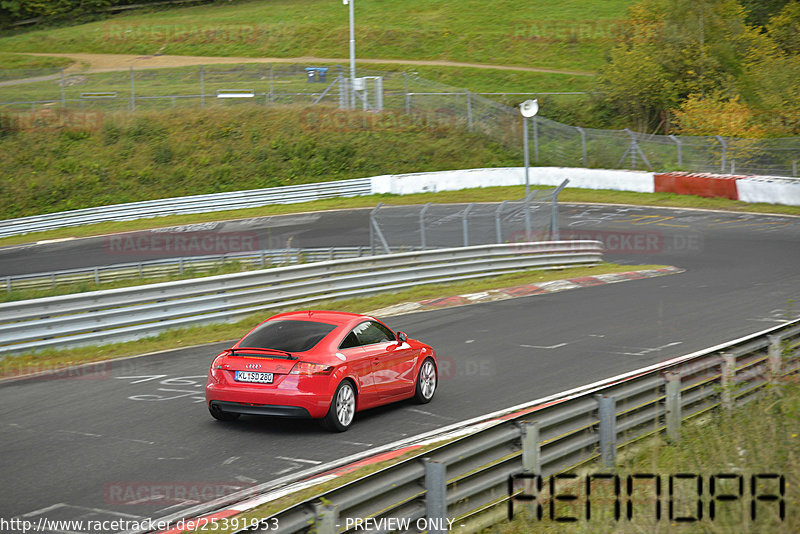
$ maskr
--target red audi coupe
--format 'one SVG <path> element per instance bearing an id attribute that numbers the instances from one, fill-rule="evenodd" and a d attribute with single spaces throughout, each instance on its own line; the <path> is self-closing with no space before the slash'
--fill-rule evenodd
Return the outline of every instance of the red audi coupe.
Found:
<path id="1" fill-rule="evenodd" d="M 214 418 L 223 421 L 235 420 L 242 414 L 249 414 L 319 419 L 328 430 L 342 432 L 352 424 L 355 412 L 409 398 L 419 403 L 431 402 L 438 383 L 436 353 L 431 347 L 400 332 L 395 333 L 374 317 L 334 311 L 305 311 L 279 314 L 262 322 L 231 347 L 215 357 L 210 368 L 205 391 L 208 408 Z"/>

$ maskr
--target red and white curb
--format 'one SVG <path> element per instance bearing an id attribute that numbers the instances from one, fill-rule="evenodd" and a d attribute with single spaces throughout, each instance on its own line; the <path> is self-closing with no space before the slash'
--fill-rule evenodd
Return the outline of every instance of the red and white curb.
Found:
<path id="1" fill-rule="evenodd" d="M 384 317 L 441 308 L 502 300 L 532 295 L 548 293 L 647 278 L 683 272 L 680 268 L 669 266 L 664 268 L 640 270 L 550 281 L 537 284 L 523 285 L 475 293 L 452 296 L 409 303 L 404 303 L 372 311 L 367 314 Z"/>
<path id="2" fill-rule="evenodd" d="M 439 429 L 413 439 L 385 446 L 373 454 L 352 461 L 329 471 L 310 476 L 306 479 L 241 501 L 222 510 L 192 519 L 187 519 L 179 522 L 180 526 L 159 532 L 158 534 L 175 534 L 200 528 L 213 522 L 239 514 L 298 491 L 333 480 L 362 467 L 397 458 L 426 445 L 467 435 L 525 413 L 531 412 L 567 399 L 568 395 L 596 386 L 591 385 L 559 394 L 561 398 L 553 396 L 457 424 L 457 428 Z M 670 266 L 664 268 L 639 270 L 543 282 L 539 284 L 523 285 L 477 293 L 432 299 L 414 303 L 406 303 L 374 311 L 370 315 L 388 316 L 424 310 L 506 299 L 655 277 L 683 272 L 680 268 Z"/>

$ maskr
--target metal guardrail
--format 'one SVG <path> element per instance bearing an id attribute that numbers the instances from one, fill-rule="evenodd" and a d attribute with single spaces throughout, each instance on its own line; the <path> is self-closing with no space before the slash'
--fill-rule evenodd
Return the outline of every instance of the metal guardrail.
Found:
<path id="1" fill-rule="evenodd" d="M 484 423 L 484 427 L 418 455 L 284 509 L 270 517 L 269 530 L 246 528 L 236 532 L 304 532 L 312 525 L 318 534 L 364 530 L 364 518 L 372 518 L 370 532 L 420 532 L 413 527 L 418 519 L 454 520 L 459 532 L 475 532 L 506 517 L 510 499 L 521 497 L 523 477 L 549 477 L 594 459 L 602 459 L 607 467 L 613 466 L 617 447 L 665 430 L 673 443 L 679 441 L 681 421 L 720 406 L 727 408 L 750 399 L 767 384 L 800 371 L 800 319 L 796 321 L 702 351 L 529 403 L 526 408 Z M 409 520 L 411 529 L 397 528 L 403 520 Z"/>
<path id="2" fill-rule="evenodd" d="M 131 340 L 156 334 L 164 330 L 214 322 L 235 321 L 254 313 L 345 297 L 359 296 L 420 285 L 486 277 L 534 268 L 544 269 L 558 266 L 596 264 L 601 260 L 602 243 L 595 241 L 558 241 L 477 246 L 402 253 L 330 261 L 141 286 L 5 303 L 0 305 L 0 355 L 51 348 Z"/>
<path id="3" fill-rule="evenodd" d="M 0 221 L 0 238 L 34 232 L 101 222 L 130 220 L 171 215 L 199 213 L 257 207 L 273 204 L 284 204 L 305 202 L 330 198 L 359 196 L 372 194 L 371 178 L 354 179 L 298 185 L 172 198 L 96 207 L 4 220 Z"/>
<path id="4" fill-rule="evenodd" d="M 82 283 L 88 282 L 96 284 L 135 279 L 176 275 L 181 275 L 188 271 L 199 273 L 208 272 L 221 267 L 230 262 L 236 262 L 243 267 L 263 268 L 275 265 L 287 265 L 366 256 L 370 254 L 370 247 L 327 247 L 323 248 L 294 248 L 265 250 L 248 252 L 161 259 L 57 271 L 9 276 L 0 279 L 0 292 L 4 287 L 5 291 L 54 288 L 59 285 Z M 394 247 L 391 252 L 408 251 L 409 247 L 401 248 Z"/>

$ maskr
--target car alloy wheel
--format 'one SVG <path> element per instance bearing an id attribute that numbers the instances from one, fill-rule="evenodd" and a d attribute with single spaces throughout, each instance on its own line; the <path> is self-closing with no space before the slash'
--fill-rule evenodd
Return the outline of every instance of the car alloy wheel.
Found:
<path id="1" fill-rule="evenodd" d="M 415 398 L 419 403 L 427 403 L 433 398 L 437 385 L 437 374 L 435 365 L 432 360 L 429 358 L 422 363 L 417 380 L 417 388 Z"/>
<path id="2" fill-rule="evenodd" d="M 341 432 L 347 430 L 353 421 L 356 403 L 356 396 L 354 388 L 351 382 L 346 380 L 339 385 L 334 395 L 329 411 L 324 420 L 325 425 L 331 430 Z"/>

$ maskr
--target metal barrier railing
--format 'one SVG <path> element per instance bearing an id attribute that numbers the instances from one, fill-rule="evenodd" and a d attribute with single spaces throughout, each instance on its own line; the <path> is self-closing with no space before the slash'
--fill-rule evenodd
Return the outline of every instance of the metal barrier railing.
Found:
<path id="1" fill-rule="evenodd" d="M 0 355 L 49 348 L 126 341 L 157 334 L 164 330 L 207 323 L 235 321 L 255 313 L 277 308 L 294 307 L 325 300 L 366 295 L 426 284 L 480 278 L 535 268 L 545 268 L 568 265 L 591 265 L 601 261 L 602 243 L 595 241 L 560 241 L 477 246 L 402 253 L 328 261 L 233 274 L 5 303 L 0 305 Z"/>
<path id="2" fill-rule="evenodd" d="M 54 289 L 60 285 L 86 283 L 100 284 L 127 280 L 180 275 L 190 272 L 199 273 L 206 273 L 234 262 L 243 267 L 253 269 L 282 265 L 298 264 L 371 255 L 369 247 L 321 247 L 302 249 L 298 248 L 274 249 L 239 253 L 171 258 L 48 272 L 9 276 L 0 279 L 0 291 L 4 288 L 9 293 L 15 290 L 31 290 Z M 407 251 L 412 249 L 395 247 L 390 252 Z"/>

